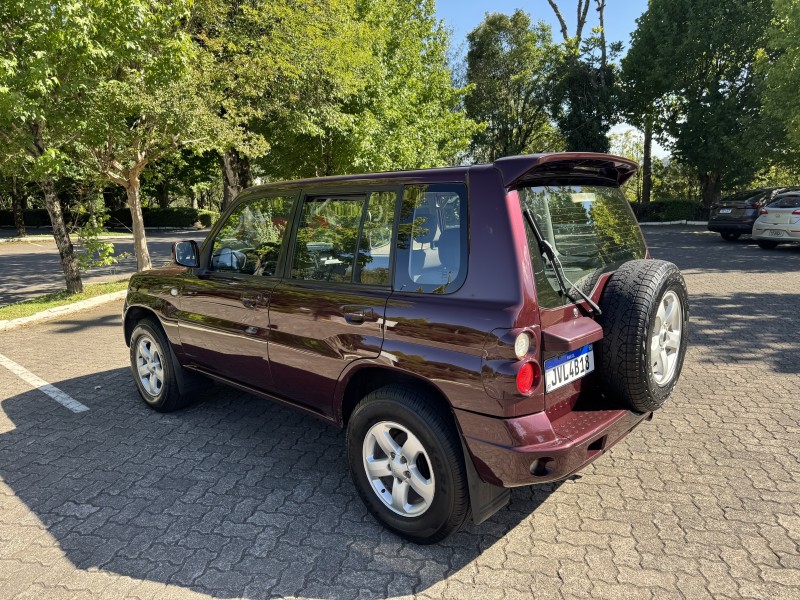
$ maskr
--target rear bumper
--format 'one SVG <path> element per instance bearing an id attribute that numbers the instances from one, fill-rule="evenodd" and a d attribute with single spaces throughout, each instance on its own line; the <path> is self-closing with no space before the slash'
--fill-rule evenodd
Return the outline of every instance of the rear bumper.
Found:
<path id="1" fill-rule="evenodd" d="M 781 242 L 795 242 L 800 241 L 800 224 L 779 224 L 757 223 L 753 228 L 752 234 L 754 239 L 760 239 Z M 771 230 L 779 230 L 784 232 L 783 236 L 777 237 L 770 234 Z"/>
<path id="2" fill-rule="evenodd" d="M 553 481 L 565 478 L 592 462 L 646 419 L 651 418 L 653 413 L 640 414 L 625 410 L 573 410 L 552 421 L 545 411 L 519 418 L 501 419 L 459 410 L 454 411 L 475 467 L 482 479 L 488 483 L 505 487 L 512 487 Z"/>
<path id="3" fill-rule="evenodd" d="M 753 228 L 754 219 L 746 222 L 715 222 L 709 221 L 708 226 L 709 231 L 720 233 L 733 233 L 750 234 Z"/>

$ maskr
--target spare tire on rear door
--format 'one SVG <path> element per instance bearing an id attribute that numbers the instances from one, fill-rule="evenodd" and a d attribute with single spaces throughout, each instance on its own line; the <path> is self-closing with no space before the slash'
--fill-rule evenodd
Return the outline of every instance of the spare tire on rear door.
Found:
<path id="1" fill-rule="evenodd" d="M 597 346 L 599 376 L 606 396 L 638 412 L 648 412 L 660 408 L 669 397 L 681 372 L 687 345 L 688 295 L 683 276 L 674 264 L 659 260 L 635 260 L 623 264 L 609 279 L 600 300 L 602 314 L 596 319 L 604 331 L 604 337 Z"/>

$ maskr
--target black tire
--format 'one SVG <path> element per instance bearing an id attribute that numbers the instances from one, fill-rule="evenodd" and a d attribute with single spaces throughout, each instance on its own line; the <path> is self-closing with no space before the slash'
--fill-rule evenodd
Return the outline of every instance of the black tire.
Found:
<path id="1" fill-rule="evenodd" d="M 760 248 L 767 250 L 772 250 L 776 248 L 779 244 L 778 242 L 767 240 L 757 240 L 757 243 Z"/>
<path id="2" fill-rule="evenodd" d="M 187 406 L 192 400 L 189 394 L 182 392 L 175 369 L 170 345 L 161 327 L 157 322 L 150 319 L 143 319 L 136 324 L 131 335 L 130 344 L 130 355 L 131 369 L 138 392 L 147 405 L 159 412 L 170 412 Z M 163 376 L 163 381 L 161 387 L 152 393 L 141 380 L 138 370 L 139 359 L 137 355 L 137 349 L 141 341 L 146 341 L 158 354 Z"/>
<path id="3" fill-rule="evenodd" d="M 598 375 L 607 398 L 616 401 L 637 412 L 649 412 L 660 408 L 669 397 L 680 375 L 686 353 L 688 316 L 688 294 L 683 276 L 674 264 L 659 260 L 635 260 L 623 264 L 610 278 L 603 292 L 600 302 L 602 313 L 597 320 L 604 330 L 604 337 L 597 346 Z M 681 333 L 672 375 L 664 374 L 664 382 L 657 382 L 651 360 L 651 337 L 659 325 L 657 317 L 659 306 L 669 292 L 673 292 L 681 304 Z"/>
<path id="4" fill-rule="evenodd" d="M 741 237 L 741 233 L 733 232 L 724 232 L 720 234 L 723 240 L 730 242 L 738 240 Z"/>
<path id="5" fill-rule="evenodd" d="M 440 409 L 424 392 L 413 387 L 390 385 L 375 390 L 362 399 L 350 418 L 347 429 L 347 455 L 352 479 L 363 502 L 377 520 L 402 537 L 418 544 L 431 544 L 441 541 L 459 530 L 470 516 L 470 506 L 467 476 L 459 437 L 451 415 Z M 433 498 L 427 509 L 418 516 L 405 516 L 394 512 L 379 497 L 366 473 L 363 453 L 365 440 L 371 428 L 382 422 L 393 422 L 406 428 L 418 438 L 430 459 L 429 467 L 434 476 Z M 388 479 L 394 486 L 395 478 L 390 475 Z"/>

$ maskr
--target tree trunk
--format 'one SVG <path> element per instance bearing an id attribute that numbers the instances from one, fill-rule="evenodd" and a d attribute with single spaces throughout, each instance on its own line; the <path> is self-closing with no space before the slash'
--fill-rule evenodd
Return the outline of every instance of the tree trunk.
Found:
<path id="1" fill-rule="evenodd" d="M 225 153 L 220 156 L 220 162 L 222 170 L 223 180 L 223 197 L 221 211 L 224 211 L 238 194 L 243 189 L 252 185 L 252 179 L 249 161 L 246 157 L 240 155 L 236 149 L 231 148 Z"/>
<path id="2" fill-rule="evenodd" d="M 709 173 L 702 173 L 700 177 L 701 197 L 702 197 L 703 205 L 707 208 L 719 201 L 721 196 L 721 174 L 717 171 L 713 171 Z"/>
<path id="3" fill-rule="evenodd" d="M 169 181 L 165 179 L 157 186 L 158 200 L 159 208 L 164 209 L 168 208 L 170 200 L 169 197 Z"/>
<path id="4" fill-rule="evenodd" d="M 20 191 L 18 184 L 18 180 L 16 176 L 12 176 L 11 181 L 12 186 L 11 191 L 12 208 L 15 226 L 17 233 L 17 237 L 26 237 L 26 232 L 24 220 L 24 199 L 23 195 Z"/>
<path id="5" fill-rule="evenodd" d="M 46 206 L 53 230 L 53 235 L 59 251 L 62 268 L 64 273 L 67 291 L 71 294 L 83 292 L 83 286 L 77 258 L 74 249 L 64 222 L 62 210 L 55 189 L 55 184 L 50 177 L 41 182 L 41 187 L 44 194 Z"/>
<path id="6" fill-rule="evenodd" d="M 652 180 L 652 142 L 653 124 L 651 119 L 647 118 L 644 129 L 643 157 L 642 164 L 642 194 L 641 199 L 642 203 L 648 204 L 651 200 Z"/>
<path id="7" fill-rule="evenodd" d="M 137 270 L 142 271 L 151 269 L 152 265 L 147 245 L 140 198 L 140 183 L 138 175 L 130 175 L 128 180 L 126 189 L 129 209 L 131 213 L 132 225 L 134 240 L 134 247 L 137 263 Z"/>

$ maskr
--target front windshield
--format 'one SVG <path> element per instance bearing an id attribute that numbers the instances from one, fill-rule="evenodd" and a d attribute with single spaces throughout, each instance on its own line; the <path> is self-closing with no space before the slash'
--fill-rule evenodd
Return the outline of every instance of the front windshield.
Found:
<path id="1" fill-rule="evenodd" d="M 574 285 L 589 295 L 601 274 L 615 270 L 626 261 L 645 258 L 646 246 L 640 229 L 627 200 L 617 187 L 572 185 L 568 186 L 546 186 L 526 187 L 518 190 L 521 208 L 530 210 L 545 240 L 549 241 L 562 265 L 564 274 Z M 533 232 L 526 226 L 536 277 L 538 299 L 545 308 L 562 305 L 567 299 L 561 297 L 553 266 L 540 252 Z"/>

